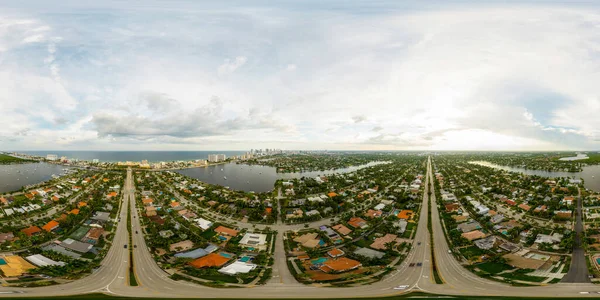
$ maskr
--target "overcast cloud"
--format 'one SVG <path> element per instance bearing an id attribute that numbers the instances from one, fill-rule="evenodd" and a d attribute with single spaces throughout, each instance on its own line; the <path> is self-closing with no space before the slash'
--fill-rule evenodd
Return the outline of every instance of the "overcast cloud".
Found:
<path id="1" fill-rule="evenodd" d="M 267 148 L 302 149 L 442 149 L 511 150 L 600 149 L 600 6 L 569 6 L 552 3 L 461 2 L 460 6 L 431 2 L 424 8 L 397 1 L 368 2 L 358 5 L 322 1 L 279 4 L 247 1 L 215 4 L 201 1 L 122 3 L 71 1 L 50 4 L 44 1 L 25 4 L 17 2 L 0 4 L 0 150 L 52 149 L 97 150 L 159 150 L 164 149 L 199 150 Z"/>

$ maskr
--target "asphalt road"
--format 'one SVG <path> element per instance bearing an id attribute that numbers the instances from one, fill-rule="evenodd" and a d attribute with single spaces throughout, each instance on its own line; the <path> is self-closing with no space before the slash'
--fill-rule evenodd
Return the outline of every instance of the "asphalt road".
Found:
<path id="1" fill-rule="evenodd" d="M 182 281 L 173 281 L 158 267 L 150 254 L 143 238 L 135 204 L 132 174 L 129 170 L 124 188 L 122 208 L 114 242 L 99 270 L 86 278 L 64 285 L 36 288 L 16 288 L 2 287 L 0 297 L 77 295 L 85 293 L 100 292 L 113 295 L 127 296 L 171 298 L 175 297 L 190 298 L 326 298 L 382 297 L 402 294 L 411 291 L 418 291 L 446 295 L 471 295 L 531 297 L 595 297 L 600 288 L 592 284 L 583 284 L 563 283 L 538 287 L 515 287 L 478 277 L 467 270 L 448 252 L 448 246 L 443 234 L 434 192 L 432 195 L 432 225 L 435 247 L 435 255 L 439 272 L 445 283 L 435 285 L 431 271 L 429 236 L 427 228 L 428 202 L 428 190 L 433 189 L 431 164 L 429 161 L 421 215 L 412 248 L 404 262 L 382 280 L 371 285 L 343 288 L 324 288 L 317 285 L 301 285 L 297 283 L 278 282 L 280 278 L 273 278 L 267 285 L 250 288 L 225 289 L 211 288 Z M 127 205 L 132 205 L 132 231 L 138 230 L 138 234 L 133 234 L 134 252 L 134 263 L 137 277 L 140 287 L 130 287 L 127 282 L 128 264 L 128 251 L 122 247 L 128 242 L 126 223 Z M 393 290 L 397 285 L 409 285 L 406 290 Z M 409 263 L 422 263 L 421 267 L 410 267 Z M 579 294 L 587 291 L 591 294 Z M 8 294 L 13 291 L 19 294 Z"/>
<path id="2" fill-rule="evenodd" d="M 570 268 L 567 274 L 563 278 L 560 282 L 567 283 L 587 283 L 591 282 L 587 266 L 585 252 L 582 246 L 582 240 L 584 231 L 582 217 L 582 202 L 580 192 L 577 198 L 576 222 L 575 227 L 575 237 L 573 243 L 573 250 Z"/>

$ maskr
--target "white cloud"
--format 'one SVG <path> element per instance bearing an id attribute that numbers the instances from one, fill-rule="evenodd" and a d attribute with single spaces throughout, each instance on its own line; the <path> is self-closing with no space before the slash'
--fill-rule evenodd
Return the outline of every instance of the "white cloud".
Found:
<path id="1" fill-rule="evenodd" d="M 218 74 L 220 75 L 224 75 L 229 74 L 234 72 L 239 68 L 243 66 L 247 61 L 247 58 L 244 56 L 239 56 L 234 59 L 234 60 L 227 59 L 226 58 L 224 63 L 218 67 Z"/>

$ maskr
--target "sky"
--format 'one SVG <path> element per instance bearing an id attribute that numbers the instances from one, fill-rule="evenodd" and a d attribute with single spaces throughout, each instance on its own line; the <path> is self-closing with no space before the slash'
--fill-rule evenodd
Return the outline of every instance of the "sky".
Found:
<path id="1" fill-rule="evenodd" d="M 600 4 L 547 1 L 362 1 L 151 1 L 0 1 L 0 150 L 242 150 L 255 148 L 357 150 L 600 150 Z"/>

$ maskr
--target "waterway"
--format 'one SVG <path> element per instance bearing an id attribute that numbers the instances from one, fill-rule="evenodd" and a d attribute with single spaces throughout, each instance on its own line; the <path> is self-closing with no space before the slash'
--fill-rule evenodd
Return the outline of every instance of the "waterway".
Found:
<path id="1" fill-rule="evenodd" d="M 323 171 L 317 171 L 293 173 L 277 173 L 276 168 L 267 166 L 238 164 L 234 163 L 230 163 L 205 167 L 177 170 L 176 172 L 207 183 L 229 187 L 230 189 L 251 192 L 266 192 L 273 189 L 275 181 L 279 179 L 288 179 L 306 177 L 315 177 L 321 175 L 328 175 L 336 173 L 346 173 L 355 171 L 360 169 L 388 162 L 372 162 L 367 164 L 345 168 Z"/>
<path id="2" fill-rule="evenodd" d="M 61 175 L 64 173 L 63 169 L 69 169 L 69 167 L 45 163 L 25 163 L 27 164 L 22 164 L 0 165 L 0 193 L 2 193 L 19 190 L 22 186 L 35 184 L 52 179 L 52 174 Z"/>
<path id="3" fill-rule="evenodd" d="M 600 191 L 600 165 L 584 166 L 582 172 L 563 172 L 538 170 L 534 170 L 522 168 L 505 166 L 495 164 L 485 161 L 474 161 L 469 163 L 495 168 L 508 171 L 522 173 L 528 175 L 535 175 L 545 177 L 554 178 L 561 177 L 565 177 L 577 179 L 583 179 L 585 188 L 590 189 L 594 191 Z"/>

